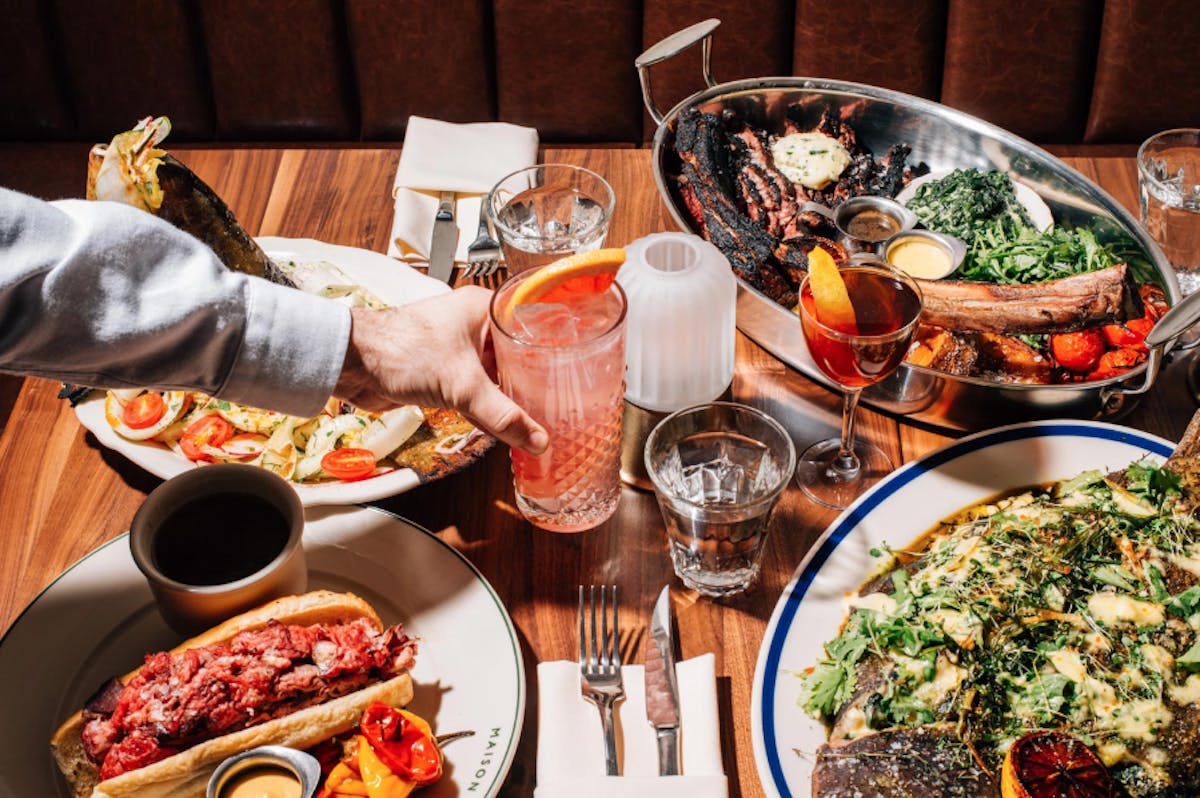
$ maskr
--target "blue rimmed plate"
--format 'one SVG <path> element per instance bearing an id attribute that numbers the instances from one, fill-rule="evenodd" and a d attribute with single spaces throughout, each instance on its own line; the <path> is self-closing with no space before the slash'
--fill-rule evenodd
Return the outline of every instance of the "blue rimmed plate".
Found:
<path id="1" fill-rule="evenodd" d="M 767 795 L 785 798 L 809 796 L 816 749 L 826 740 L 826 729 L 797 705 L 800 683 L 795 674 L 816 664 L 823 651 L 823 644 L 836 635 L 847 613 L 846 596 L 859 588 L 877 565 L 870 549 L 885 543 L 898 547 L 910 543 L 944 518 L 964 508 L 1013 489 L 1071 477 L 1090 468 L 1114 472 L 1141 458 L 1164 461 L 1175 444 L 1145 433 L 1110 424 L 1076 421 L 1048 421 L 1014 425 L 973 435 L 909 463 L 882 480 L 837 518 L 812 548 L 777 602 L 759 653 L 752 695 L 753 744 L 760 778 Z"/>
<path id="2" fill-rule="evenodd" d="M 447 745 L 445 777 L 421 793 L 429 798 L 474 795 L 490 798 L 499 792 L 514 756 L 523 724 L 526 692 L 522 654 L 510 616 L 490 585 L 468 560 L 433 534 L 391 514 L 372 508 L 323 508 L 307 511 L 304 541 L 310 588 L 355 592 L 373 605 L 385 623 L 402 622 L 419 644 L 411 710 L 430 720 L 437 734 L 473 729 L 477 734 Z M 56 579 L 25 610 L 0 642 L 0 704 L 6 716 L 0 727 L 0 796 L 71 796 L 49 753 L 49 736 L 109 677 L 129 672 L 147 652 L 167 649 L 180 642 L 159 617 L 147 584 L 133 562 L 125 535 L 89 553 Z"/>

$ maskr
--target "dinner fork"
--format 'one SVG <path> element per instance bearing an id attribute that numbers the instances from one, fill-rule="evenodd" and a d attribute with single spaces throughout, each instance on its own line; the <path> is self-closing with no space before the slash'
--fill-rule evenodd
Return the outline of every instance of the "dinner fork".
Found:
<path id="1" fill-rule="evenodd" d="M 480 207 L 478 234 L 474 241 L 468 245 L 468 264 L 462 275 L 466 277 L 486 277 L 495 273 L 501 267 L 500 248 L 498 241 L 491 236 L 489 223 L 485 206 Z"/>
<path id="2" fill-rule="evenodd" d="M 599 622 L 597 618 L 597 586 L 590 585 L 588 606 L 585 614 L 584 587 L 579 585 L 579 656 L 581 676 L 581 691 L 584 698 L 595 705 L 599 710 L 605 746 L 606 775 L 619 775 L 614 717 L 614 706 L 624 695 L 618 634 L 617 586 L 599 586 Z"/>

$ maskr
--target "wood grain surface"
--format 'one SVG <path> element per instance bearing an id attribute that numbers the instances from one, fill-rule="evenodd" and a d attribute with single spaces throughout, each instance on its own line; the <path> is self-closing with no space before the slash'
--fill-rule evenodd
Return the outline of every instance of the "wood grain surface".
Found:
<path id="1" fill-rule="evenodd" d="M 759 584 L 741 597 L 718 602 L 696 597 L 671 576 L 661 518 L 652 495 L 626 488 L 616 515 L 599 529 L 576 535 L 551 534 L 529 527 L 515 510 L 506 451 L 500 446 L 464 472 L 376 504 L 428 528 L 468 557 L 487 577 L 511 613 L 523 647 L 530 693 L 523 737 L 503 794 L 520 796 L 532 794 L 537 730 L 535 663 L 575 657 L 577 585 L 615 582 L 622 589 L 622 645 L 629 661 L 642 661 L 650 605 L 663 584 L 672 584 L 684 657 L 714 652 L 718 676 L 724 763 L 733 796 L 762 796 L 751 745 L 751 689 L 758 650 L 772 609 L 796 566 L 835 514 L 811 503 L 792 486 L 779 502 Z M 9 380 L 0 383 L 0 630 L 7 630 L 21 611 L 58 573 L 99 544 L 125 531 L 139 503 L 161 481 L 103 447 L 80 427 L 67 403 L 56 398 L 58 385 L 39 379 Z M 400 150 L 357 147 L 342 149 L 180 149 L 173 152 L 209 182 L 253 233 L 308 238 L 384 252 L 391 220 L 390 189 Z M 772 413 L 791 432 L 799 449 L 838 432 L 840 397 L 787 367 L 739 333 L 733 397 Z M 648 233 L 674 228 L 655 190 L 648 150 L 610 149 L 544 151 L 543 160 L 585 164 L 609 178 L 619 198 L 608 241 L 618 247 Z M 1195 408 L 1185 388 L 1182 364 L 1169 365 L 1154 389 L 1122 423 L 1177 440 Z M 898 464 L 924 454 L 951 440 L 947 434 L 862 408 L 859 433 L 885 448 Z M 1066 159 L 1136 213 L 1136 179 L 1132 158 L 1074 156 Z"/>

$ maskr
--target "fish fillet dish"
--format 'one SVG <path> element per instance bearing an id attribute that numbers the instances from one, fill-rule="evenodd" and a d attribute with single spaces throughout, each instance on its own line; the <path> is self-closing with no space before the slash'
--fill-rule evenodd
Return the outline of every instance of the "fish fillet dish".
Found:
<path id="1" fill-rule="evenodd" d="M 1166 798 L 1200 795 L 1200 490 L 1200 420 L 1194 420 L 1178 450 L 1164 465 L 1137 462 L 1114 474 L 1089 471 L 1062 482 L 1023 489 L 956 513 L 907 550 L 874 550 L 884 563 L 850 600 L 850 612 L 837 637 L 825 644 L 823 657 L 801 675 L 800 707 L 827 723 L 828 741 L 817 750 L 812 789 L 813 797 L 998 796 L 1014 747 L 1031 735 L 1052 732 L 1087 750 L 1104 773 L 1107 786 L 1071 794 Z"/>
<path id="2" fill-rule="evenodd" d="M 955 376 L 1025 384 L 1070 384 L 1115 378 L 1146 361 L 1145 336 L 1169 305 L 1153 265 L 1132 241 L 1102 242 L 1087 227 L 1037 229 L 1018 199 L 1010 175 L 961 168 L 918 186 L 906 204 L 924 228 L 963 240 L 967 258 L 955 279 L 918 279 L 924 301 L 921 325 L 907 359 L 910 364 Z M 719 115 L 690 108 L 674 122 L 674 152 L 679 158 L 673 186 L 680 206 L 698 233 L 718 246 L 741 279 L 775 302 L 794 311 L 812 250 L 824 249 L 840 264 L 848 261 L 847 243 L 828 216 L 812 208 L 811 202 L 831 210 L 858 196 L 894 197 L 912 181 L 930 172 L 926 163 L 914 163 L 909 145 L 895 141 L 883 153 L 873 153 L 856 135 L 852 107 L 838 112 L 827 108 L 813 129 L 806 129 L 790 108 L 782 131 L 759 130 L 728 109 Z"/>

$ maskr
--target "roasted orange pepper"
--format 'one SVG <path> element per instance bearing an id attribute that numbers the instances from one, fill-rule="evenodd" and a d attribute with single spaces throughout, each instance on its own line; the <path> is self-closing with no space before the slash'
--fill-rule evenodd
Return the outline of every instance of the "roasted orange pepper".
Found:
<path id="1" fill-rule="evenodd" d="M 416 786 L 414 782 L 405 779 L 394 773 L 377 755 L 375 750 L 367 738 L 359 736 L 358 759 L 359 767 L 369 798 L 406 798 Z"/>
<path id="2" fill-rule="evenodd" d="M 411 713 L 377 702 L 365 711 L 360 722 L 361 733 L 352 737 L 343 757 L 329 771 L 323 788 L 316 798 L 406 798 L 416 787 L 431 784 L 442 776 L 442 757 L 428 722 Z"/>
<path id="3" fill-rule="evenodd" d="M 349 761 L 342 761 L 337 763 L 330 772 L 326 779 L 323 789 L 317 794 L 317 798 L 337 798 L 341 796 L 368 796 L 367 788 L 355 767 L 358 762 L 354 759 Z"/>

